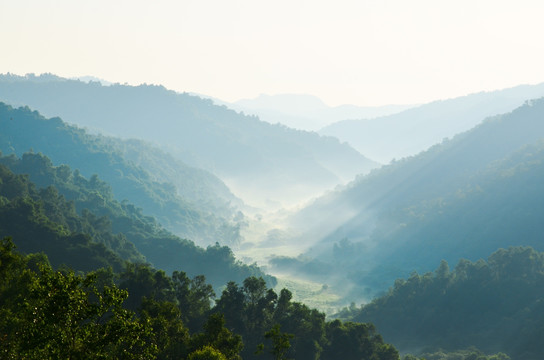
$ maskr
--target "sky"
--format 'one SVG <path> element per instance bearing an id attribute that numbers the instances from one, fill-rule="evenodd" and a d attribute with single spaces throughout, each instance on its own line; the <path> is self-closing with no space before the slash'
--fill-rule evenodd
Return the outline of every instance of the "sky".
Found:
<path id="1" fill-rule="evenodd" d="M 310 94 L 320 97 L 327 105 L 351 104 L 365 106 L 423 103 L 483 91 L 544 82 L 544 20 L 544 0 L 337 0 L 333 1 L 307 0 L 145 0 L 3 0 L 0 4 L 0 36 L 2 47 L 0 58 L 0 73 L 53 73 L 63 77 L 93 76 L 113 82 L 132 84 L 160 84 L 177 91 L 199 93 L 229 101 L 256 97 L 260 94 Z"/>

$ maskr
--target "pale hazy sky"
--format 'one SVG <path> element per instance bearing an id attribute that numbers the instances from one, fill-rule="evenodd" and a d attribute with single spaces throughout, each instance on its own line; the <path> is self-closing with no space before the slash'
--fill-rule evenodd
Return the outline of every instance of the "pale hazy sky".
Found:
<path id="1" fill-rule="evenodd" d="M 152 1 L 126 0 L 2 0 L 0 4 L 0 72 L 17 74 L 50 72 L 67 77 L 91 75 L 111 81 L 136 85 L 141 83 L 162 84 L 171 89 L 205 94 L 229 101 L 254 97 L 262 93 L 304 93 L 318 96 L 330 105 L 349 103 L 361 105 L 380 105 L 390 103 L 419 103 L 481 91 L 544 82 L 544 0 L 358 0 L 312 1 L 300 0 L 158 0 Z"/>

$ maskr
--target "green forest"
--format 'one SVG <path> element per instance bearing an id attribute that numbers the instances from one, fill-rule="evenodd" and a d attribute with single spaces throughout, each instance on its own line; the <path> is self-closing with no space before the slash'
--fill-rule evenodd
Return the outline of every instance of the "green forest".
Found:
<path id="1" fill-rule="evenodd" d="M 529 247 L 512 247 L 499 250 L 490 255 L 487 261 L 481 260 L 475 262 L 460 260 L 452 271 L 444 260 L 435 271 L 423 274 L 413 273 L 408 279 L 398 279 L 386 294 L 359 308 L 353 306 L 338 314 L 340 318 L 374 323 L 386 339 L 402 349 L 445 349 L 451 351 L 473 347 L 489 353 L 503 351 L 515 359 L 543 359 L 542 338 L 544 334 L 544 254 Z"/>
<path id="2" fill-rule="evenodd" d="M 45 252 L 54 266 L 65 264 L 77 270 L 89 271 L 104 266 L 110 266 L 117 270 L 127 261 L 136 263 L 147 262 L 170 273 L 182 266 L 190 276 L 205 274 L 214 286 L 221 286 L 230 281 L 240 281 L 249 276 L 263 276 L 272 286 L 275 280 L 253 265 L 246 265 L 236 260 L 230 248 L 217 244 L 203 248 L 196 245 L 192 241 L 179 238 L 166 230 L 152 217 L 143 215 L 142 210 L 127 201 L 119 202 L 114 199 L 111 188 L 94 174 L 88 181 L 76 170 L 72 171 L 67 165 L 53 166 L 51 160 L 41 154 L 25 153 L 20 159 L 13 155 L 0 157 L 0 197 L 1 203 L 0 232 L 20 240 L 19 249 L 25 253 Z M 94 256 L 86 253 L 92 249 Z"/>
<path id="3" fill-rule="evenodd" d="M 138 143 L 99 135 L 94 135 L 83 129 L 67 124 L 59 118 L 46 118 L 27 107 L 16 108 L 0 103 L 0 151 L 19 156 L 31 150 L 45 154 L 56 164 L 68 165 L 88 178 L 96 174 L 110 185 L 117 201 L 127 200 L 156 217 L 162 225 L 175 234 L 203 243 L 212 244 L 218 239 L 223 243 L 237 243 L 240 239 L 239 229 L 243 224 L 243 219 L 238 219 L 228 203 L 236 201 L 219 179 L 207 172 L 186 166 L 178 166 L 179 162 L 168 163 L 168 157 L 142 142 Z M 173 166 L 178 171 L 165 177 L 171 181 L 158 180 L 159 168 L 163 173 Z M 183 180 L 182 186 L 173 182 L 175 178 Z M 181 195 L 192 194 L 189 197 Z"/>
<path id="4" fill-rule="evenodd" d="M 167 108 L 183 109 L 178 129 L 187 131 L 177 149 L 206 148 L 201 158 L 187 153 L 188 165 L 180 154 L 140 139 L 114 138 L 69 124 L 57 117 L 48 118 L 26 106 L 16 108 L 0 102 L 0 359 L 179 359 L 516 360 L 540 360 L 544 358 L 544 255 L 543 251 L 544 99 L 530 101 L 513 112 L 487 119 L 473 129 L 442 142 L 417 155 L 390 163 L 331 191 L 293 212 L 281 211 L 274 215 L 287 218 L 284 228 L 267 228 L 256 209 L 239 200 L 212 170 L 216 161 L 223 167 L 244 167 L 237 154 L 264 159 L 261 164 L 282 163 L 271 175 L 311 158 L 322 168 L 343 151 L 353 155 L 348 145 L 334 151 L 339 142 L 269 124 L 187 94 L 176 94 L 158 86 L 131 87 L 117 84 L 111 88 L 44 77 L 27 85 L 20 78 L 1 85 L 0 90 L 18 89 L 19 97 L 34 88 L 36 100 L 45 101 L 43 90 L 57 85 L 87 107 L 90 93 L 101 99 L 85 121 L 109 122 L 98 117 L 114 106 L 121 130 L 131 120 L 121 114 L 123 107 L 141 100 L 131 113 L 138 122 L 153 113 L 160 118 Z M 288 276 L 314 281 L 324 291 L 337 295 L 336 313 L 320 311 L 299 301 L 296 291 L 278 286 Z M 245 229 L 268 231 L 267 242 L 279 241 L 278 248 L 302 241 L 311 245 L 298 255 L 285 255 L 245 239 Z M 250 258 L 235 256 L 244 246 L 269 256 L 264 268 Z M 271 130 L 260 145 L 250 129 Z M 320 172 L 309 165 L 296 170 L 310 177 Z M 213 138 L 233 151 L 217 154 Z M 188 133 L 190 128 L 209 140 L 206 144 Z M 277 144 L 285 145 L 281 152 L 269 157 Z M 72 116 L 78 116 L 77 105 L 72 104 Z M 246 177 L 260 169 L 236 174 Z M 164 134 L 157 132 L 176 140 L 177 133 Z M 151 98 L 156 107 L 143 104 Z M 146 110 L 136 118 L 138 107 Z M 289 156 L 300 156 L 288 164 Z M 262 187 L 260 180 L 251 185 Z"/>
<path id="5" fill-rule="evenodd" d="M 263 278 L 247 277 L 241 285 L 230 281 L 217 299 L 212 285 L 207 284 L 204 276 L 189 278 L 184 271 L 176 271 L 170 276 L 145 264 L 125 263 L 120 272 L 114 272 L 111 267 L 85 272 L 76 272 L 64 266 L 55 270 L 44 253 L 21 255 L 11 238 L 4 238 L 0 244 L 0 352 L 3 359 L 86 359 L 248 359 L 253 358 L 284 359 L 288 358 L 307 359 L 336 359 L 338 355 L 345 359 L 371 358 L 378 360 L 398 359 L 398 352 L 394 347 L 385 343 L 372 325 L 357 323 L 325 320 L 324 314 L 291 300 L 291 293 L 284 288 L 279 294 L 268 288 Z"/>
<path id="6" fill-rule="evenodd" d="M 238 262 L 229 248 L 218 244 L 203 249 L 170 233 L 128 201 L 118 202 L 113 197 L 112 189 L 95 174 L 88 179 L 66 165 L 54 166 L 48 157 L 28 151 L 20 159 L 16 155 L 0 156 L 0 233 L 11 236 L 2 240 L 0 268 L 2 282 L 0 286 L 2 358 L 56 359 L 60 358 L 233 359 L 257 357 L 279 359 L 294 357 L 298 359 L 331 358 L 340 351 L 350 351 L 345 358 L 357 358 L 367 353 L 377 359 L 397 359 L 399 354 L 394 347 L 385 343 L 372 325 L 326 321 L 324 314 L 292 300 L 292 294 L 286 288 L 278 294 L 270 287 L 276 280 L 255 267 Z M 175 265 L 179 267 L 168 276 L 164 269 Z M 225 288 L 217 298 L 214 288 Z M 156 268 L 151 265 L 155 259 L 160 262 Z M 342 345 L 347 341 L 351 345 L 347 349 Z"/>
<path id="7" fill-rule="evenodd" d="M 544 255 L 529 248 L 514 248 L 494 253 L 486 263 L 461 261 L 451 273 L 446 261 L 432 274 L 413 274 L 408 280 L 398 280 L 388 294 L 359 309 L 351 307 L 338 314 L 339 320 L 327 320 L 324 314 L 292 300 L 292 294 L 286 288 L 277 293 L 270 287 L 275 280 L 258 269 L 238 262 L 229 248 L 217 244 L 203 249 L 168 232 L 152 217 L 143 215 L 142 210 L 128 202 L 115 200 L 110 186 L 94 174 L 89 180 L 66 165 L 55 166 L 44 154 L 27 152 L 19 159 L 16 155 L 0 156 L 0 232 L 14 237 L 2 239 L 0 269 L 2 282 L 0 286 L 2 355 L 8 359 L 104 358 L 211 359 L 267 358 L 278 359 L 400 359 L 399 352 L 381 338 L 404 348 L 427 348 L 424 359 L 510 359 L 506 354 L 485 355 L 481 350 L 491 353 L 506 351 L 517 359 L 536 359 L 543 355 L 538 344 L 544 324 L 540 300 L 544 295 L 533 290 L 543 288 Z M 525 334 L 514 341 L 507 341 L 515 332 Z M 153 259 L 162 260 L 156 268 Z"/>
<path id="8" fill-rule="evenodd" d="M 329 358 L 342 349 L 343 341 L 351 341 L 353 352 L 347 358 L 370 354 L 377 359 L 395 359 L 399 355 L 392 345 L 385 344 L 372 325 L 325 321 L 325 314 L 292 300 L 291 293 L 285 289 L 278 295 L 267 284 L 275 281 L 257 268 L 237 262 L 229 248 L 217 245 L 202 249 L 167 232 L 153 218 L 142 216 L 141 210 L 127 202 L 120 203 L 113 199 L 111 189 L 96 176 L 86 179 L 65 165 L 56 167 L 42 154 L 26 153 L 20 159 L 13 155 L 0 157 L 0 232 L 14 237 L 2 239 L 0 264 L 1 280 L 0 290 L 2 354 L 7 359 L 30 358 L 35 359 L 82 358 L 235 359 L 256 357 L 280 359 L 288 356 L 302 359 Z M 164 258 L 167 251 L 180 268 L 168 276 L 164 270 L 157 270 L 147 262 L 147 258 Z M 214 287 L 206 281 L 206 275 L 225 288 L 217 299 Z M 25 173 L 17 176 L 11 169 Z"/>

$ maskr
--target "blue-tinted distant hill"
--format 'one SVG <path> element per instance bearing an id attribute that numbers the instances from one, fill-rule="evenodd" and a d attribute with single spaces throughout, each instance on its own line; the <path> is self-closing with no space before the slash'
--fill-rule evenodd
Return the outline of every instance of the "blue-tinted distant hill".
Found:
<path id="1" fill-rule="evenodd" d="M 13 153 L 19 156 L 30 150 L 47 155 L 56 165 L 65 164 L 78 170 L 85 178 L 97 174 L 112 186 L 114 197 L 119 201 L 127 200 L 139 207 L 143 208 L 146 215 L 155 216 L 165 227 L 179 236 L 191 239 L 203 245 L 219 242 L 223 244 L 237 243 L 241 239 L 239 231 L 244 218 L 230 206 L 230 200 L 237 201 L 220 180 L 202 170 L 192 168 L 185 165 L 143 142 L 117 139 L 98 135 L 92 135 L 82 129 L 66 124 L 59 118 L 48 119 L 26 107 L 15 109 L 0 102 L 0 151 L 7 155 Z"/>
<path id="2" fill-rule="evenodd" d="M 544 96 L 544 84 L 524 85 L 496 91 L 476 93 L 461 97 L 433 102 L 409 109 L 395 114 L 373 118 L 350 118 L 327 126 L 320 130 L 320 134 L 334 136 L 341 140 L 346 141 L 363 154 L 383 163 L 387 163 L 392 160 L 414 155 L 440 142 L 445 138 L 449 138 L 461 132 L 469 130 L 488 117 L 508 112 L 520 106 L 527 100 Z"/>
<path id="3" fill-rule="evenodd" d="M 340 143 L 337 139 L 264 122 L 253 116 L 247 116 L 201 98 L 168 90 L 161 86 L 143 85 L 135 87 L 117 84 L 104 86 L 97 82 L 86 83 L 76 80 L 69 80 L 50 75 L 20 77 L 12 75 L 2 75 L 0 79 L 0 99 L 12 105 L 27 105 L 38 110 L 47 116 L 61 116 L 65 121 L 124 138 L 136 138 L 154 142 L 188 164 L 206 169 L 221 177 L 234 192 L 261 203 L 270 199 L 293 203 L 342 182 L 351 180 L 355 175 L 367 172 L 377 166 L 348 145 Z"/>
<path id="4" fill-rule="evenodd" d="M 349 119 L 373 118 L 397 113 L 415 106 L 411 105 L 360 106 L 351 105 L 347 104 L 338 106 L 329 106 L 315 96 L 300 94 L 288 94 L 268 95 L 262 94 L 255 98 L 239 100 L 233 103 L 224 103 L 229 107 L 238 111 L 242 111 L 248 114 L 255 114 L 262 120 L 273 124 L 280 123 L 290 127 L 303 130 L 316 131 L 326 126 L 342 120 Z"/>

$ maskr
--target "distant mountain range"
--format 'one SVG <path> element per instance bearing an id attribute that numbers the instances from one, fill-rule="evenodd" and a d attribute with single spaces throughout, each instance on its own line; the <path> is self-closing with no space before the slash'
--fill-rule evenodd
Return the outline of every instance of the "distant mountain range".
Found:
<path id="1" fill-rule="evenodd" d="M 186 163 L 210 171 L 221 178 L 235 194 L 254 204 L 269 205 L 276 203 L 293 204 L 354 178 L 357 174 L 366 173 L 379 165 L 365 157 L 349 146 L 332 137 L 324 137 L 317 134 L 288 128 L 282 125 L 272 125 L 255 117 L 241 114 L 222 106 L 217 106 L 210 100 L 170 91 L 160 86 L 143 85 L 135 87 L 117 84 L 103 86 L 98 82 L 86 82 L 65 79 L 52 75 L 30 76 L 1 75 L 0 80 L 0 99 L 15 106 L 27 105 L 48 116 L 60 116 L 65 121 L 110 135 L 147 140 Z"/>
<path id="2" fill-rule="evenodd" d="M 394 114 L 412 107 L 415 105 L 359 106 L 351 105 L 329 106 L 317 97 L 311 95 L 295 94 L 290 94 L 268 95 L 263 94 L 253 99 L 244 99 L 231 103 L 222 102 L 223 104 L 237 111 L 242 111 L 247 114 L 256 115 L 262 120 L 272 124 L 279 123 L 297 129 L 311 131 L 316 131 L 326 126 L 342 120 L 351 119 L 372 118 Z"/>
<path id="3" fill-rule="evenodd" d="M 445 138 L 450 138 L 456 134 L 468 130 L 478 124 L 487 117 L 496 115 L 511 111 L 528 99 L 538 98 L 544 96 L 544 84 L 537 85 L 524 85 L 502 90 L 478 93 L 452 99 L 436 101 L 416 107 L 394 114 L 373 118 L 346 119 L 327 126 L 318 131 L 323 135 L 335 136 L 342 141 L 346 141 L 360 152 L 373 159 L 385 164 L 392 160 L 414 155 L 440 142 Z"/>

